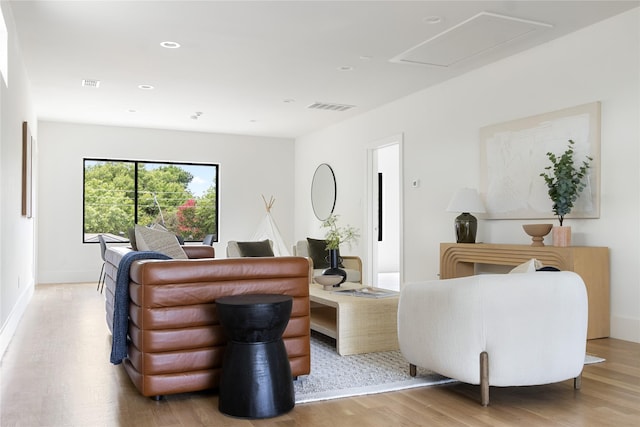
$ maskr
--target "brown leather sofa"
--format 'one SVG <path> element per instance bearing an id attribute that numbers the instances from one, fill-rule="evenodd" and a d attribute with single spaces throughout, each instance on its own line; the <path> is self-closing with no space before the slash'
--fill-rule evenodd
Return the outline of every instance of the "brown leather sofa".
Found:
<path id="1" fill-rule="evenodd" d="M 130 297 L 127 357 L 122 362 L 127 373 L 142 395 L 157 398 L 162 395 L 218 388 L 226 340 L 225 335 L 217 319 L 215 301 L 219 297 L 238 294 L 270 293 L 291 295 L 294 299 L 291 317 L 283 336 L 293 377 L 310 373 L 309 264 L 307 258 L 297 257 L 215 259 L 212 246 L 183 246 L 190 260 L 136 260 L 131 265 L 129 279 L 129 293 Z M 117 268 L 120 260 L 129 249 L 122 247 L 110 247 L 106 253 L 106 310 L 109 329 L 113 332 L 113 306 Z"/>

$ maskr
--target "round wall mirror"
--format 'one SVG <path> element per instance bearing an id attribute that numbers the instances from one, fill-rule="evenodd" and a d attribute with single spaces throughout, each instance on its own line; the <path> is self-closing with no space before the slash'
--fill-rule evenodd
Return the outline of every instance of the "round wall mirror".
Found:
<path id="1" fill-rule="evenodd" d="M 318 166 L 313 177 L 311 189 L 311 200 L 314 213 L 317 218 L 322 221 L 326 220 L 332 213 L 334 209 L 336 200 L 336 184 L 334 172 L 328 164 L 324 163 Z"/>

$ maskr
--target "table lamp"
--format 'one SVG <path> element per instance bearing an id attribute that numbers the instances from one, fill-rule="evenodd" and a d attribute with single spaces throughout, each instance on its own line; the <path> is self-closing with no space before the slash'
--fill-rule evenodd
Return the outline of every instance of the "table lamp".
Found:
<path id="1" fill-rule="evenodd" d="M 457 243 L 475 243 L 477 228 L 477 219 L 469 213 L 485 213 L 484 205 L 476 189 L 464 188 L 457 191 L 452 198 L 446 210 L 449 212 L 462 212 L 455 220 L 455 227 Z"/>

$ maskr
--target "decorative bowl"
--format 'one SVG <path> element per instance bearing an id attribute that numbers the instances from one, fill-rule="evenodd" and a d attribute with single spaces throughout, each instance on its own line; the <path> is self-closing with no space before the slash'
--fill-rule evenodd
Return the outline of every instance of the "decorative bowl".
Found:
<path id="1" fill-rule="evenodd" d="M 319 284 L 323 286 L 325 289 L 329 289 L 339 284 L 342 280 L 342 276 L 338 275 L 317 275 L 319 276 L 314 276 L 314 281 Z"/>
<path id="2" fill-rule="evenodd" d="M 530 246 L 544 246 L 543 240 L 546 235 L 552 230 L 553 224 L 524 224 L 522 227 L 527 234 L 532 237 L 533 242 Z"/>

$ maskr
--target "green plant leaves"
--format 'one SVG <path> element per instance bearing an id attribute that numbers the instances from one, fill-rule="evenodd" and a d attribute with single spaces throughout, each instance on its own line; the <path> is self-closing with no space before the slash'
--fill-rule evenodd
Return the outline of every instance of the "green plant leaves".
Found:
<path id="1" fill-rule="evenodd" d="M 546 172 L 541 173 L 540 176 L 544 179 L 548 189 L 548 194 L 553 203 L 552 210 L 557 216 L 562 227 L 564 216 L 570 213 L 578 197 L 586 186 L 585 180 L 592 158 L 587 156 L 588 161 L 584 160 L 579 168 L 575 166 L 573 157 L 574 153 L 572 146 L 576 143 L 570 139 L 567 150 L 559 157 L 548 151 L 547 156 L 552 165 L 545 167 Z"/>
<path id="2" fill-rule="evenodd" d="M 326 249 L 339 249 L 340 243 L 346 243 L 350 245 L 352 241 L 356 241 L 359 237 L 359 231 L 355 228 L 349 225 L 342 227 L 337 226 L 338 215 L 332 213 L 327 219 L 322 222 L 322 228 L 328 228 L 325 237 L 327 244 Z"/>

